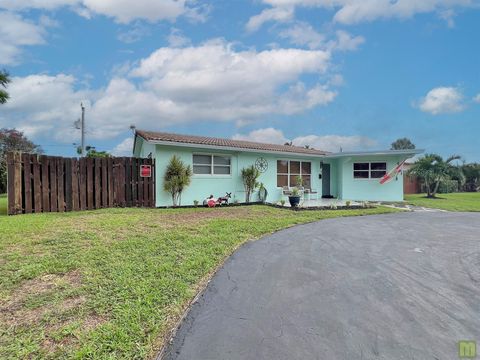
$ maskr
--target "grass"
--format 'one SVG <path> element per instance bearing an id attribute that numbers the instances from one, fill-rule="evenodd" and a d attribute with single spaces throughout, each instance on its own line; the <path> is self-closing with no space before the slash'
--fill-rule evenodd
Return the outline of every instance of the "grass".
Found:
<path id="1" fill-rule="evenodd" d="M 2 216 L 7 214 L 7 195 L 5 194 L 0 194 L 0 216 Z"/>
<path id="2" fill-rule="evenodd" d="M 427 198 L 425 194 L 405 195 L 405 200 L 409 203 L 413 205 L 432 208 L 442 209 L 451 211 L 455 211 L 476 212 L 480 211 L 480 192 L 469 192 L 467 193 L 461 193 L 439 194 L 438 193 L 437 198 Z"/>
<path id="3" fill-rule="evenodd" d="M 225 258 L 244 242 L 289 226 L 334 217 L 385 213 L 396 211 L 388 208 L 296 212 L 264 206 L 207 209 L 203 208 L 161 210 L 157 209 L 112 209 L 62 214 L 57 213 L 0 217 L 0 324 L 0 359 L 17 359 L 85 358 L 94 359 L 139 359 L 152 358 L 161 347 L 165 338 L 206 281 Z"/>

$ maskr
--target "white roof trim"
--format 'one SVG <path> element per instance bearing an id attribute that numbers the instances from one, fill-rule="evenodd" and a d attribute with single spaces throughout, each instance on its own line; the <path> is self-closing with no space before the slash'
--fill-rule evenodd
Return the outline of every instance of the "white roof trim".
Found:
<path id="1" fill-rule="evenodd" d="M 377 155 L 379 156 L 394 155 L 401 155 L 412 156 L 423 153 L 425 151 L 422 149 L 411 149 L 407 150 L 389 150 L 367 151 L 341 152 L 328 154 L 322 157 L 327 158 L 353 157 L 369 156 L 373 156 Z"/>

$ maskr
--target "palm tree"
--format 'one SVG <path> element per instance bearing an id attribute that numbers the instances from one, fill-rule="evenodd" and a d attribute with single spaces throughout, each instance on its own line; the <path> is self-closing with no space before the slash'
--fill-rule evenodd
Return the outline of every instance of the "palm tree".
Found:
<path id="1" fill-rule="evenodd" d="M 178 156 L 174 155 L 170 160 L 165 173 L 164 178 L 164 182 L 163 186 L 165 191 L 169 192 L 171 194 L 173 206 L 181 205 L 181 195 L 184 189 L 191 183 L 192 171 L 190 165 L 185 165 L 181 159 Z"/>
<path id="2" fill-rule="evenodd" d="M 11 80 L 8 73 L 4 70 L 1 70 L 0 73 L 0 86 L 6 89 L 9 82 L 10 84 Z M 9 94 L 5 91 L 6 90 L 0 89 L 0 104 L 2 104 L 6 103 L 9 98 Z"/>
<path id="3" fill-rule="evenodd" d="M 242 169 L 241 172 L 241 176 L 243 181 L 246 194 L 246 202 L 249 203 L 252 192 L 259 186 L 259 184 L 257 180 L 259 178 L 260 174 L 259 170 L 256 169 L 254 165 Z"/>
<path id="4" fill-rule="evenodd" d="M 409 174 L 416 176 L 424 181 L 427 192 L 427 197 L 431 198 L 435 198 L 441 181 L 450 179 L 455 167 L 451 163 L 452 161 L 461 159 L 461 157 L 457 155 L 453 155 L 445 160 L 439 155 L 435 154 L 427 154 L 416 162 L 415 162 L 409 171 Z"/>

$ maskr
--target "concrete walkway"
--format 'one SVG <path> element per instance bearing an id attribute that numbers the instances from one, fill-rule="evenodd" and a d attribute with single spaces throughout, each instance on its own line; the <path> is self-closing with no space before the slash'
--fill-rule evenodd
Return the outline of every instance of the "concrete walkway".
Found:
<path id="1" fill-rule="evenodd" d="M 239 359 L 306 360 L 401 359 L 458 359 L 457 340 L 476 340 L 480 346 L 480 213 L 406 212 L 385 215 L 331 219 L 288 229 L 247 244 L 238 250 L 217 273 L 198 302 L 194 304 L 165 355 L 166 359 L 190 360 Z"/>

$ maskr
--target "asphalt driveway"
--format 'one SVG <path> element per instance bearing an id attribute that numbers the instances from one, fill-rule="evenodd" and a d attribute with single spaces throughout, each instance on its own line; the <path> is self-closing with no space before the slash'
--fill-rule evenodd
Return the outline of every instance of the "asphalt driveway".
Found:
<path id="1" fill-rule="evenodd" d="M 458 359 L 457 340 L 476 340 L 480 348 L 480 213 L 416 212 L 373 216 L 331 219 L 288 229 L 247 244 L 237 251 L 216 275 L 198 302 L 194 304 L 165 355 L 166 359 L 210 360 L 263 359 L 287 360 L 302 359 L 350 360 L 355 359 Z"/>

